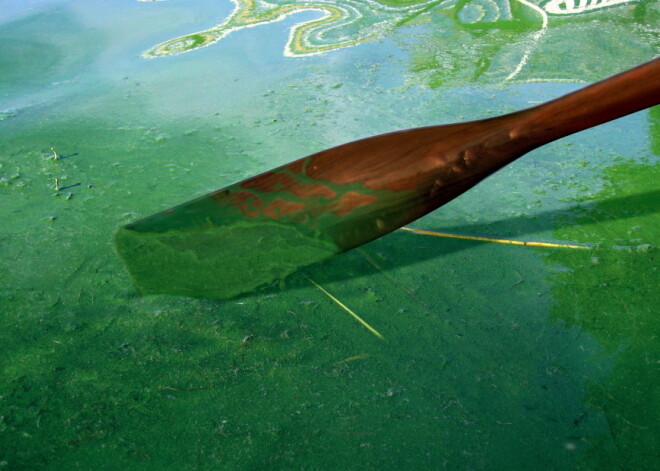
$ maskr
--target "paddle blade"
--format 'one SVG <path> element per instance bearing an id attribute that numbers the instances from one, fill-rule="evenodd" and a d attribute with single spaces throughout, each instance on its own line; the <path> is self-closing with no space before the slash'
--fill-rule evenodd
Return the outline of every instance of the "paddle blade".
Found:
<path id="1" fill-rule="evenodd" d="M 198 297 L 228 299 L 282 279 L 300 268 L 326 259 L 338 253 L 371 240 L 398 227 L 384 222 L 400 209 L 402 195 L 397 192 L 372 189 L 359 182 L 334 183 L 311 175 L 319 160 L 317 154 L 120 228 L 115 237 L 115 247 L 142 294 L 166 293 Z"/>
<path id="2" fill-rule="evenodd" d="M 188 230 L 173 229 L 163 232 L 141 232 L 130 227 L 121 228 L 116 235 L 115 246 L 142 294 L 154 294 L 161 293 L 221 299 L 230 298 L 283 278 L 294 272 L 300 267 L 325 259 L 339 252 L 338 248 L 329 241 L 301 232 L 296 226 L 272 222 L 254 222 L 247 220 L 224 225 Z"/>
<path id="3" fill-rule="evenodd" d="M 422 128 L 367 138 L 318 153 L 121 228 L 116 235 L 115 246 L 142 293 L 164 293 L 213 298 L 230 298 L 283 278 L 299 269 L 370 241 L 407 224 L 464 192 L 494 170 L 493 164 L 485 168 L 452 142 L 466 142 L 465 131 L 473 129 L 472 125 Z"/>

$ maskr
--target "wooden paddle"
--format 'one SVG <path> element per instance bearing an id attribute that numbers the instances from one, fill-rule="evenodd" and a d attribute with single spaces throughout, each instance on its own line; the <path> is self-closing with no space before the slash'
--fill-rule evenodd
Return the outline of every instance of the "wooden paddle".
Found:
<path id="1" fill-rule="evenodd" d="M 229 298 L 283 278 L 299 268 L 322 260 L 380 237 L 411 222 L 457 197 L 494 172 L 535 148 L 560 138 L 660 103 L 660 58 L 649 62 L 542 105 L 500 117 L 463 123 L 411 129 L 359 140 L 320 152 L 120 228 L 115 239 L 116 248 L 141 292 L 178 294 L 198 297 Z"/>

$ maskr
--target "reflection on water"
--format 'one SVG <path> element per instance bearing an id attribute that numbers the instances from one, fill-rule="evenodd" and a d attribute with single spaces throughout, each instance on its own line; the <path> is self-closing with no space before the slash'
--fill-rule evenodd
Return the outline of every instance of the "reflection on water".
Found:
<path id="1" fill-rule="evenodd" d="M 318 0 L 314 1 L 294 0 L 282 0 L 275 2 L 267 2 L 263 0 L 232 0 L 236 6 L 230 16 L 212 28 L 172 39 L 151 48 L 144 53 L 145 58 L 182 53 L 214 44 L 232 32 L 245 28 L 283 20 L 287 16 L 304 11 L 318 11 L 322 16 L 300 22 L 292 26 L 284 51 L 285 56 L 303 56 L 321 53 L 358 44 L 367 40 L 380 38 L 395 27 L 414 21 L 419 15 L 433 10 L 453 21 L 462 28 L 481 30 L 502 29 L 514 34 L 519 44 L 513 57 L 508 58 L 508 72 L 503 78 L 509 80 L 516 78 L 527 64 L 533 52 L 540 48 L 542 39 L 548 29 L 567 24 L 565 17 L 582 15 L 616 7 L 625 8 L 625 4 L 638 3 L 643 4 L 645 0 L 552 0 L 548 2 L 524 0 L 373 0 L 362 2 L 351 0 Z M 511 38 L 504 39 L 497 34 L 493 46 L 497 47 L 497 42 L 510 43 Z M 440 28 L 441 39 L 454 28 Z M 567 77 L 574 80 L 585 79 L 581 77 Z M 549 18 L 558 15 L 558 21 Z"/>
<path id="2" fill-rule="evenodd" d="M 422 42 L 403 38 L 413 53 L 410 76 L 412 81 L 434 87 L 472 83 L 490 84 L 511 81 L 521 82 L 554 81 L 591 82 L 653 58 L 658 48 L 657 35 L 648 28 L 657 14 L 657 5 L 651 1 L 628 2 L 592 2 L 587 5 L 581 2 L 564 9 L 559 7 L 568 3 L 551 2 L 539 5 L 525 0 L 507 2 L 482 2 L 489 5 L 488 14 L 477 14 L 472 2 L 450 5 L 429 17 L 429 38 Z M 459 48 L 453 46 L 458 40 L 466 46 Z M 576 52 L 581 57 L 579 61 L 574 60 Z"/>
<path id="3" fill-rule="evenodd" d="M 372 0 L 364 2 L 352 0 L 336 1 L 320 0 L 312 1 L 286 0 L 271 2 L 260 0 L 232 0 L 236 6 L 232 14 L 221 23 L 210 29 L 194 33 L 167 41 L 146 51 L 144 56 L 151 57 L 185 52 L 215 43 L 233 31 L 245 28 L 282 20 L 292 14 L 304 11 L 318 11 L 322 16 L 299 23 L 292 27 L 284 54 L 290 56 L 301 56 L 320 53 L 357 44 L 367 39 L 379 37 L 385 31 L 419 13 L 442 2 L 435 0 Z"/>

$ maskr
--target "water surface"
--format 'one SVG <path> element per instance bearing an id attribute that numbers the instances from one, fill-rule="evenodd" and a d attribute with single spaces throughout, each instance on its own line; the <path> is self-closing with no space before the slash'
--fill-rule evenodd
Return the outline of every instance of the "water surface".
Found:
<path id="1" fill-rule="evenodd" d="M 536 104 L 653 57 L 658 52 L 657 1 L 605 2 L 587 12 L 560 2 L 310 1 L 230 1 L 38 0 L 0 3 L 0 428 L 0 469 L 655 469 L 659 437 L 657 284 L 659 115 L 657 107 L 540 148 L 413 226 L 420 229 L 502 239 L 583 245 L 592 249 L 526 247 L 397 232 L 248 295 L 224 302 L 173 296 L 140 296 L 112 247 L 113 233 L 122 225 L 330 146 L 387 131 L 493 116 Z M 242 8 L 252 22 L 203 47 L 147 59 L 145 53 L 162 43 L 223 25 Z M 351 11 L 350 21 L 328 22 L 332 11 Z M 356 321 L 337 300 L 378 331 L 384 340 Z"/>

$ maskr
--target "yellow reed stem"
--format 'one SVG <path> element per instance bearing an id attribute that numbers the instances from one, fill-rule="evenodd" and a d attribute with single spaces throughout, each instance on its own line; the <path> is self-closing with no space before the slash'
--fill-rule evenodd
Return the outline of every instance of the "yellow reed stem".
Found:
<path id="1" fill-rule="evenodd" d="M 365 327 L 376 336 L 384 341 L 384 337 L 375 329 L 344 304 L 334 296 L 313 280 L 307 276 L 308 281 L 321 291 L 328 297 L 338 305 L 352 316 Z"/>
<path id="2" fill-rule="evenodd" d="M 422 235 L 460 239 L 478 241 L 516 245 L 558 248 L 585 249 L 589 249 L 592 247 L 581 245 L 551 243 L 545 242 L 523 241 L 504 239 L 500 239 L 477 236 L 462 235 L 416 229 L 404 227 L 400 229 Z"/>

